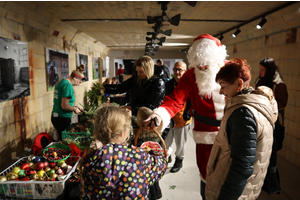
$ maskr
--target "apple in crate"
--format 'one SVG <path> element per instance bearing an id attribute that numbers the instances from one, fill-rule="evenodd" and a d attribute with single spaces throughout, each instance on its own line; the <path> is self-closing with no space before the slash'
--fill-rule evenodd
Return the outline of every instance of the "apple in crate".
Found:
<path id="1" fill-rule="evenodd" d="M 0 176 L 0 182 L 4 182 L 8 180 L 7 179 L 5 176 Z"/>
<path id="2" fill-rule="evenodd" d="M 44 167 L 44 162 L 43 162 L 39 161 L 41 162 L 36 163 L 35 168 L 37 170 L 42 170 Z"/>
<path id="3" fill-rule="evenodd" d="M 38 176 L 41 178 L 44 176 L 45 172 L 44 170 L 41 170 L 37 172 Z"/>
<path id="4" fill-rule="evenodd" d="M 56 170 L 52 169 L 48 171 L 47 172 L 48 176 L 50 176 L 50 175 L 55 173 L 55 171 Z"/>
<path id="5" fill-rule="evenodd" d="M 29 164 L 27 163 L 25 163 L 21 165 L 21 169 L 24 170 L 28 169 L 29 168 Z"/>
<path id="6" fill-rule="evenodd" d="M 55 167 L 56 165 L 56 163 L 55 162 L 51 162 L 49 165 L 51 169 Z"/>
<path id="7" fill-rule="evenodd" d="M 48 161 L 44 161 L 44 168 L 49 167 L 49 162 Z"/>
<path id="8" fill-rule="evenodd" d="M 15 167 L 12 169 L 12 173 L 13 171 L 16 175 L 17 174 L 21 171 L 21 168 L 19 167 Z"/>

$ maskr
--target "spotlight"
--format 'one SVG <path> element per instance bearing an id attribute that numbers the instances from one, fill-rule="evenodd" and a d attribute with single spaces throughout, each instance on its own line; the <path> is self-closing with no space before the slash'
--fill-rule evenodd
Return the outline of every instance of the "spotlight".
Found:
<path id="1" fill-rule="evenodd" d="M 263 17 L 261 21 L 260 20 L 259 24 L 257 24 L 256 28 L 259 29 L 261 29 L 263 25 L 268 21 Z"/>
<path id="2" fill-rule="evenodd" d="M 219 39 L 221 41 L 224 37 L 222 34 Z"/>
<path id="3" fill-rule="evenodd" d="M 241 31 L 239 28 L 232 34 L 232 37 L 236 37 Z"/>

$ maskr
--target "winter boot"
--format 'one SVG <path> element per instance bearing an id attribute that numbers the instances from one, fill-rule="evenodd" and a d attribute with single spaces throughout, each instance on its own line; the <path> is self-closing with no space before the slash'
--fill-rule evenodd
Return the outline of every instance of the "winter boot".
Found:
<path id="1" fill-rule="evenodd" d="M 171 163 L 172 161 L 172 159 L 171 154 L 168 158 L 168 163 Z"/>
<path id="2" fill-rule="evenodd" d="M 170 172 L 174 173 L 179 171 L 182 167 L 183 166 L 182 163 L 183 159 L 180 159 L 176 157 L 175 162 L 173 166 L 170 171 Z"/>

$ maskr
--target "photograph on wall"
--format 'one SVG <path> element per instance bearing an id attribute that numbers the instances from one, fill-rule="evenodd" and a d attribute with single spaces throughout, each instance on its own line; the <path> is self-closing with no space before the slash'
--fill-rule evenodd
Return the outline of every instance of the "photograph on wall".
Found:
<path id="1" fill-rule="evenodd" d="M 93 79 L 99 79 L 99 58 L 95 57 L 93 57 L 93 67 L 92 65 L 93 71 Z"/>
<path id="2" fill-rule="evenodd" d="M 0 102 L 6 101 L 27 96 L 31 95 L 30 94 L 29 72 L 28 53 L 28 47 L 27 43 L 17 40 L 10 39 L 8 38 L 0 37 L 0 47 L 1 45 L 0 52 Z"/>
<path id="3" fill-rule="evenodd" d="M 68 54 L 69 53 L 65 51 L 48 48 L 46 46 L 46 70 L 47 86 L 47 90 L 50 91 L 54 90 L 55 86 L 60 80 L 68 78 L 69 74 Z"/>
<path id="4" fill-rule="evenodd" d="M 85 77 L 85 81 L 88 81 L 89 80 L 88 73 L 88 56 L 86 55 L 81 54 L 77 53 L 76 56 L 76 66 L 81 66 L 79 65 L 84 64 L 86 66 L 86 70 L 84 71 L 83 72 L 83 73 Z"/>

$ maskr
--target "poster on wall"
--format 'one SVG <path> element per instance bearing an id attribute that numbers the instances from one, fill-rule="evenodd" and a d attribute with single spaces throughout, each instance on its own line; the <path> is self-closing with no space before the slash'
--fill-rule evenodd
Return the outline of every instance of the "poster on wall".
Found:
<path id="1" fill-rule="evenodd" d="M 81 54 L 77 53 L 76 56 L 76 66 L 81 66 L 79 65 L 84 64 L 86 66 L 86 70 L 84 71 L 83 72 L 83 73 L 85 77 L 85 81 L 88 81 L 89 80 L 88 73 L 88 56 L 86 55 Z"/>
<path id="2" fill-rule="evenodd" d="M 47 90 L 50 91 L 54 90 L 56 84 L 61 80 L 69 77 L 69 71 L 68 56 L 68 52 L 60 50 L 48 48 L 46 46 L 46 70 L 47 86 Z"/>
<path id="3" fill-rule="evenodd" d="M 93 79 L 99 79 L 99 58 L 95 57 L 93 57 L 93 67 L 92 65 L 93 73 Z"/>
<path id="4" fill-rule="evenodd" d="M 8 38 L 0 37 L 0 97 L 0 102 L 6 101 L 27 96 L 31 95 L 30 94 L 29 73 L 28 52 L 28 48 L 27 43 L 17 40 L 10 39 Z"/>

